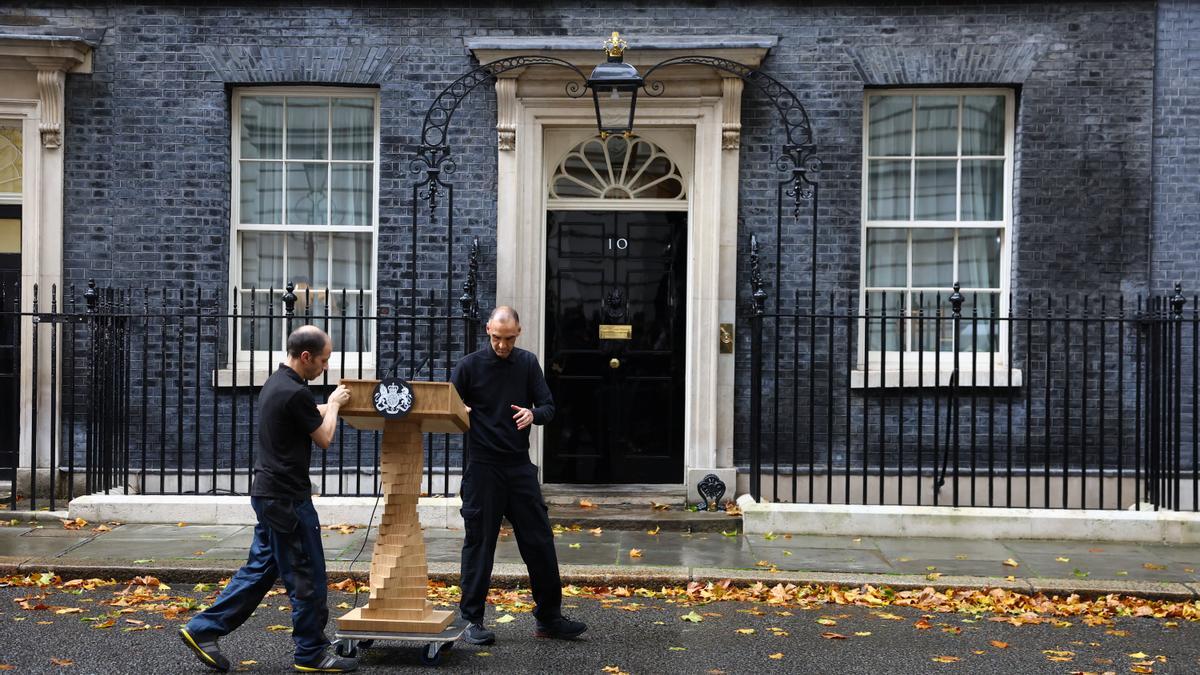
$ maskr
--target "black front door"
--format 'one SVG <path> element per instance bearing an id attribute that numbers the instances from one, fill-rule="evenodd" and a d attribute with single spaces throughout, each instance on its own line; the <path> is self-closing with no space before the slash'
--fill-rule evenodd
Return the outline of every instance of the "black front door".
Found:
<path id="1" fill-rule="evenodd" d="M 552 211 L 547 214 L 546 376 L 556 402 L 557 416 L 545 429 L 544 476 L 546 483 L 679 483 L 683 475 L 684 334 L 686 275 L 686 212 L 598 212 Z"/>
<path id="2" fill-rule="evenodd" d="M 20 325 L 19 282 L 21 270 L 21 255 L 19 251 L 13 252 L 7 242 L 19 242 L 21 210 L 20 205 L 0 205 L 0 238 L 6 245 L 0 251 L 0 339 L 0 477 L 6 478 L 11 474 L 7 471 L 16 467 L 20 425 L 20 401 L 19 392 L 20 370 Z"/>

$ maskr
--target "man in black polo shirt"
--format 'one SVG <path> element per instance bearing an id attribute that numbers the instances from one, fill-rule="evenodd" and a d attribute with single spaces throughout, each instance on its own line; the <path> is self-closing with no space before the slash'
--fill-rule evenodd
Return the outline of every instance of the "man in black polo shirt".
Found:
<path id="1" fill-rule="evenodd" d="M 518 314 L 511 307 L 501 306 L 494 310 L 485 326 L 491 345 L 464 357 L 456 366 L 451 379 L 468 410 L 471 424 L 468 435 L 470 453 L 461 484 L 465 537 L 461 567 L 461 616 L 470 623 L 462 638 L 472 644 L 492 644 L 496 635 L 483 626 L 484 611 L 501 519 L 506 516 L 513 527 L 522 558 L 526 564 L 535 603 L 536 636 L 569 639 L 577 637 L 587 629 L 583 623 L 567 619 L 561 615 L 562 590 L 552 532 L 537 477 L 537 468 L 528 457 L 530 425 L 548 423 L 554 416 L 553 399 L 535 355 L 514 346 L 521 331 Z"/>
<path id="2" fill-rule="evenodd" d="M 192 618 L 180 632 L 181 638 L 207 667 L 227 672 L 231 663 L 220 651 L 216 640 L 239 627 L 257 607 L 279 576 L 283 579 L 292 605 L 293 637 L 295 644 L 294 669 L 304 672 L 347 672 L 357 669 L 357 660 L 338 657 L 327 649 L 330 644 L 323 631 L 328 619 L 326 570 L 317 514 L 312 504 L 309 474 L 312 442 L 326 450 L 333 439 L 340 407 L 350 400 L 350 392 L 340 384 L 324 404 L 318 406 L 306 383 L 324 373 L 333 348 L 329 336 L 311 324 L 294 330 L 287 340 L 287 362 L 268 378 L 259 395 L 259 451 L 251 493 L 251 504 L 258 519 L 247 562 L 233 577 L 212 606 Z"/>

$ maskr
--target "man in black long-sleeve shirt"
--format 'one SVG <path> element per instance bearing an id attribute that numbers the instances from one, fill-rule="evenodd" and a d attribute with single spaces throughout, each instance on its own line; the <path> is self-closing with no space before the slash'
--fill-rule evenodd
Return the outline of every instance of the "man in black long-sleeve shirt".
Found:
<path id="1" fill-rule="evenodd" d="M 537 476 L 537 468 L 528 457 L 530 425 L 548 423 L 554 416 L 553 398 L 534 354 L 514 346 L 521 331 L 518 314 L 511 307 L 503 306 L 495 308 L 486 325 L 490 346 L 463 357 L 450 377 L 469 412 L 471 425 L 467 435 L 470 453 L 461 484 L 465 535 L 461 567 L 461 616 L 470 623 L 462 638 L 474 644 L 492 644 L 496 635 L 483 626 L 484 611 L 501 519 L 506 516 L 512 524 L 520 552 L 530 574 L 530 583 L 535 602 L 536 636 L 571 639 L 586 631 L 585 624 L 564 618 L 561 613 L 561 584 L 552 532 Z"/>

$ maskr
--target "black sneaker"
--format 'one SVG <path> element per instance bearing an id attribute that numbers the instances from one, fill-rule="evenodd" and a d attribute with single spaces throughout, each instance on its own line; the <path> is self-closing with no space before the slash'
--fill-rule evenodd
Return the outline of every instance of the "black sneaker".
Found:
<path id="1" fill-rule="evenodd" d="M 471 644 L 478 645 L 492 645 L 495 641 L 495 636 L 494 632 L 486 628 L 480 623 L 471 623 L 462 634 L 461 639 Z"/>
<path id="2" fill-rule="evenodd" d="M 568 640 L 576 638 L 587 630 L 586 624 L 563 617 L 559 617 L 551 621 L 545 623 L 538 621 L 536 626 L 535 637 L 544 638 L 564 639 Z"/>
<path id="3" fill-rule="evenodd" d="M 220 651 L 216 637 L 209 636 L 202 634 L 192 634 L 184 627 L 178 631 L 181 639 L 203 664 L 215 670 L 226 672 L 230 670 L 231 665 L 227 658 Z"/>
<path id="4" fill-rule="evenodd" d="M 327 650 L 317 661 L 309 663 L 294 662 L 294 670 L 302 672 L 322 672 L 341 673 L 354 671 L 358 668 L 358 663 L 357 659 L 351 658 L 339 657 L 331 651 Z"/>

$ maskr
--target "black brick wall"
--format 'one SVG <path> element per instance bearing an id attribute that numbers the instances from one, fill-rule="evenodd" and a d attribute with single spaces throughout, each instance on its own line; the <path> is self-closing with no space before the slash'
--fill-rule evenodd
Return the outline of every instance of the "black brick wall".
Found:
<path id="1" fill-rule="evenodd" d="M 250 5 L 230 3 L 129 5 L 124 3 L 48 4 L 0 12 L 21 17 L 4 32 L 84 32 L 98 38 L 94 73 L 67 77 L 65 263 L 68 283 L 78 286 L 90 277 L 121 286 L 221 287 L 228 282 L 230 92 L 234 86 L 273 83 L 377 85 L 381 93 L 380 288 L 387 297 L 408 273 L 410 162 L 425 110 L 443 86 L 474 65 L 461 40 L 480 35 L 607 36 L 615 15 L 635 48 L 640 35 L 771 34 L 781 38 L 762 67 L 798 94 L 812 118 L 822 161 L 817 263 L 820 289 L 846 297 L 857 289 L 860 245 L 861 129 L 864 86 L 1009 85 L 1018 92 L 1011 289 L 1018 295 L 1133 294 L 1150 290 L 1148 247 L 1153 203 L 1156 227 L 1154 291 L 1178 277 L 1198 289 L 1197 150 L 1195 45 L 1188 40 L 1200 23 L 1195 2 L 1159 3 L 882 3 L 848 6 L 837 3 L 617 3 L 559 2 L 552 5 L 491 3 L 392 6 L 377 2 Z M 747 88 L 741 156 L 740 242 L 759 233 L 770 300 L 807 287 L 811 255 L 807 222 L 786 224 L 782 242 L 774 236 L 776 161 L 781 140 L 775 109 Z M 462 269 L 463 248 L 472 234 L 483 241 L 483 306 L 493 304 L 495 185 L 494 94 L 484 85 L 458 110 L 452 137 L 456 158 L 456 269 Z M 740 330 L 737 354 L 737 458 L 747 459 L 748 331 Z M 427 287 L 441 288 L 439 260 L 429 260 Z M 444 231 L 422 232 L 427 251 L 436 251 Z M 739 264 L 739 294 L 749 298 L 744 254 Z M 784 248 L 776 285 L 775 253 Z"/>

